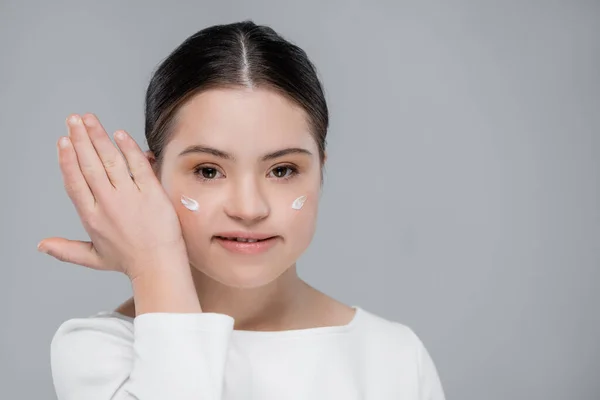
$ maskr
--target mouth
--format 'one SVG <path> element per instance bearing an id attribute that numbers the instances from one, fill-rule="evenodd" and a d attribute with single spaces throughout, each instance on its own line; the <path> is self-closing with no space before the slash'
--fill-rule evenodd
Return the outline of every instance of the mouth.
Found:
<path id="1" fill-rule="evenodd" d="M 246 243 L 254 243 L 261 242 L 275 238 L 274 237 L 274 236 L 261 239 L 251 238 L 235 237 L 215 236 L 216 239 Z"/>
<path id="2" fill-rule="evenodd" d="M 251 255 L 254 254 L 259 254 L 267 251 L 277 244 L 277 240 L 278 236 L 246 234 L 235 234 L 216 235 L 214 237 L 215 241 L 224 249 L 232 253 Z"/>

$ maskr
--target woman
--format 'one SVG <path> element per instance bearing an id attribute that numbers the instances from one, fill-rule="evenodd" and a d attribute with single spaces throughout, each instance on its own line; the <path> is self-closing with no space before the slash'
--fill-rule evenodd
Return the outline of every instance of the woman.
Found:
<path id="1" fill-rule="evenodd" d="M 115 310 L 63 322 L 51 344 L 51 368 L 59 400 L 160 399 L 415 399 L 444 400 L 444 395 L 436 369 L 424 345 L 410 328 L 332 299 L 299 279 L 295 263 L 313 238 L 326 153 L 325 142 L 328 125 L 328 109 L 316 71 L 303 50 L 283 39 L 272 29 L 246 22 L 209 27 L 189 37 L 156 69 L 146 93 L 146 136 L 149 149 L 145 154 L 123 130 L 115 133 L 116 148 L 94 114 L 72 115 L 67 120 L 69 136 L 59 139 L 59 162 L 66 189 L 92 241 L 84 242 L 51 237 L 40 242 L 39 249 L 58 259 L 96 269 L 123 272 L 131 281 L 134 295 Z"/>

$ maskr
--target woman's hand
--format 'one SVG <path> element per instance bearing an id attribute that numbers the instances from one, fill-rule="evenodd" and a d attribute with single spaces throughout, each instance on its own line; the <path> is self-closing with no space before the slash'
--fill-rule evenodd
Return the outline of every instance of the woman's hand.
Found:
<path id="1" fill-rule="evenodd" d="M 59 163 L 65 188 L 76 209 L 85 229 L 90 236 L 91 242 L 53 238 L 48 238 L 41 241 L 37 248 L 60 260 L 85 266 L 93 269 L 119 271 L 125 273 L 132 280 L 154 269 L 169 271 L 169 260 L 180 260 L 187 255 L 180 224 L 173 206 L 155 174 L 149 161 L 134 140 L 123 131 L 117 131 L 114 135 L 118 148 L 114 146 L 98 119 L 93 114 L 87 114 L 82 118 L 75 114 L 68 118 L 69 137 L 62 137 L 58 144 Z"/>

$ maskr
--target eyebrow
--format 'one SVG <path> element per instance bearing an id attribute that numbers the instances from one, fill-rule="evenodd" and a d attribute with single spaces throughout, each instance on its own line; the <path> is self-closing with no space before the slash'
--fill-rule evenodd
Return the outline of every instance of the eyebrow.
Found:
<path id="1" fill-rule="evenodd" d="M 235 161 L 235 157 L 228 153 L 217 149 L 200 145 L 191 145 L 184 149 L 179 155 L 179 157 L 189 154 L 197 153 L 201 153 L 208 154 L 227 160 Z M 310 151 L 302 148 L 286 148 L 284 149 L 278 150 L 267 154 L 262 157 L 262 161 L 267 161 L 275 159 L 291 154 L 305 154 L 311 156 L 312 154 Z"/>

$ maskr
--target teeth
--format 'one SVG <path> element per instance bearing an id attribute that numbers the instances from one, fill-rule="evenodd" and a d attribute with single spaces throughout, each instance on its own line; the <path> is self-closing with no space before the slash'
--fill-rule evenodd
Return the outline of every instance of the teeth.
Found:
<path id="1" fill-rule="evenodd" d="M 260 240 L 254 239 L 236 238 L 226 238 L 229 240 L 241 242 L 254 243 L 259 241 Z"/>

